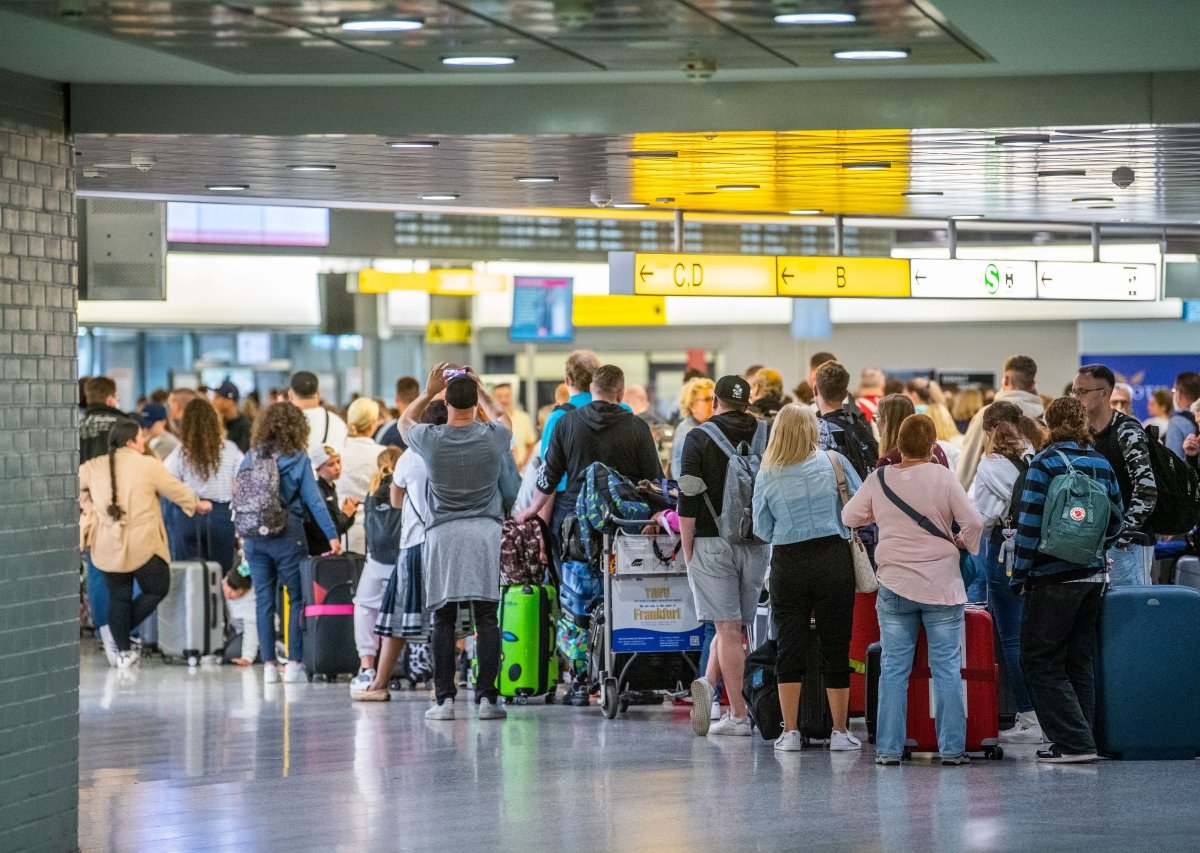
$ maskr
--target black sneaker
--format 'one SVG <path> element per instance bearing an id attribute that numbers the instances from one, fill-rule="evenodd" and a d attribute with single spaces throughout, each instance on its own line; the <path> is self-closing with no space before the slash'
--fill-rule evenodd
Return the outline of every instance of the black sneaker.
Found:
<path id="1" fill-rule="evenodd" d="M 588 707 L 590 704 L 590 695 L 587 685 L 583 684 L 574 684 L 570 689 L 568 696 L 567 704 L 577 707 Z"/>
<path id="2" fill-rule="evenodd" d="M 1055 764 L 1087 764 L 1096 762 L 1098 758 L 1097 753 L 1069 754 L 1063 754 L 1055 744 L 1049 748 L 1037 751 L 1036 755 L 1038 763 Z"/>

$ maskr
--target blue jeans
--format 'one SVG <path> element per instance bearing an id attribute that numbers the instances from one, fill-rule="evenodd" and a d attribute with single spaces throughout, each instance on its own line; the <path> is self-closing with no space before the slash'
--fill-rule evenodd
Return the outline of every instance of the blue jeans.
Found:
<path id="1" fill-rule="evenodd" d="M 1110 570 L 1110 587 L 1145 585 L 1150 585 L 1150 572 L 1153 562 L 1153 548 L 1136 544 L 1123 545 L 1115 545 L 1108 550 L 1107 556 L 1112 562 Z"/>
<path id="2" fill-rule="evenodd" d="M 173 560 L 177 561 L 198 559 L 215 561 L 220 564 L 224 574 L 231 570 L 236 547 L 236 535 L 229 503 L 213 502 L 213 509 L 209 514 L 202 516 L 196 515 L 189 517 L 175 505 L 166 502 L 165 518 L 170 550 Z"/>
<path id="3" fill-rule="evenodd" d="M 929 664 L 933 679 L 937 735 L 940 755 L 949 759 L 965 752 L 966 712 L 962 691 L 960 642 L 964 625 L 964 607 L 960 605 L 935 605 L 918 603 L 905 598 L 880 585 L 877 606 L 881 635 L 882 655 L 877 718 L 876 751 L 880 756 L 900 756 L 904 753 L 906 734 L 908 681 L 912 669 L 919 629 L 924 626 L 927 638 Z"/>
<path id="4" fill-rule="evenodd" d="M 108 587 L 103 574 L 94 564 L 90 555 L 90 551 L 85 551 L 83 555 L 86 562 L 86 578 L 85 585 L 93 623 L 98 635 L 99 629 L 109 623 L 109 598 Z"/>
<path id="5" fill-rule="evenodd" d="M 267 663 L 276 661 L 275 637 L 276 590 L 281 582 L 287 589 L 290 601 L 288 632 L 288 658 L 293 661 L 303 660 L 299 620 L 304 598 L 301 590 L 300 563 L 307 554 L 307 545 L 302 522 L 292 517 L 283 535 L 269 539 L 246 539 L 244 543 L 245 556 L 249 565 L 256 597 L 257 624 L 262 662 Z"/>
<path id="6" fill-rule="evenodd" d="M 980 557 L 986 555 L 986 577 L 988 588 L 988 607 L 996 626 L 1000 644 L 1001 660 L 1007 680 L 1012 689 L 1017 711 L 1025 714 L 1034 710 L 1027 687 L 1021 663 L 1021 636 L 1023 612 L 1023 599 L 1013 592 L 1004 566 L 999 563 L 997 552 L 1002 535 L 997 527 L 990 539 L 981 541 Z"/>
<path id="7" fill-rule="evenodd" d="M 987 562 L 988 558 L 986 541 L 981 540 L 979 553 L 971 557 L 976 569 L 976 580 L 965 590 L 968 603 L 987 603 L 990 590 L 987 574 Z"/>

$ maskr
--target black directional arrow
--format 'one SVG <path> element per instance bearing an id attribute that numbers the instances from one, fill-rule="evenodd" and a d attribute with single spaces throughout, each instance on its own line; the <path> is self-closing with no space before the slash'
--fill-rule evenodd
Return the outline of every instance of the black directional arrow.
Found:
<path id="1" fill-rule="evenodd" d="M 926 276 L 925 276 L 919 271 L 917 271 L 914 276 L 915 281 L 919 283 L 925 280 Z"/>
<path id="2" fill-rule="evenodd" d="M 1044 286 L 1049 282 L 1053 281 L 1052 277 L 1050 277 L 1045 273 L 1043 272 L 1040 278 L 1040 283 Z"/>
<path id="3" fill-rule="evenodd" d="M 781 271 L 780 277 L 786 285 L 790 279 L 794 277 L 794 274 L 790 273 L 786 267 Z"/>
<path id="4" fill-rule="evenodd" d="M 647 282 L 646 281 L 647 277 L 653 277 L 654 273 L 653 269 L 648 268 L 646 265 L 643 265 L 639 272 L 640 277 L 643 283 Z"/>

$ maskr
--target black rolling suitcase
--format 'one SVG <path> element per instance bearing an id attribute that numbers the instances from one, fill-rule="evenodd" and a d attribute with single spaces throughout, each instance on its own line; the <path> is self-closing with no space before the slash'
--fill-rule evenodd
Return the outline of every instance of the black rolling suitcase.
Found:
<path id="1" fill-rule="evenodd" d="M 822 667 L 820 642 L 815 626 L 810 626 L 810 638 L 806 653 L 805 672 L 800 702 L 799 725 L 803 747 L 827 746 L 832 734 L 833 723 L 826 690 L 826 685 Z"/>
<path id="2" fill-rule="evenodd" d="M 363 555 L 350 554 L 309 557 L 301 562 L 301 588 L 304 600 L 300 621 L 304 665 L 310 682 L 317 675 L 333 680 L 340 674 L 355 675 L 359 668 L 359 658 L 354 637 L 353 600 L 364 565 Z"/>

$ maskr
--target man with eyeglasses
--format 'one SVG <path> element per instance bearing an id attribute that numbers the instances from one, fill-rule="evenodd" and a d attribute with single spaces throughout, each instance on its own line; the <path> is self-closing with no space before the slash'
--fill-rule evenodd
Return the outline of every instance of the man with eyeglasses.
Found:
<path id="1" fill-rule="evenodd" d="M 1150 584 L 1150 571 L 1153 560 L 1153 532 L 1147 524 L 1157 501 L 1157 487 L 1151 464 L 1148 438 L 1139 421 L 1113 409 L 1112 397 L 1116 382 L 1114 373 L 1102 363 L 1082 366 L 1071 385 L 1070 394 L 1082 402 L 1087 412 L 1096 450 L 1106 458 L 1116 473 L 1124 505 L 1124 533 L 1108 552 L 1110 563 L 1110 582 L 1113 587 Z"/>
<path id="2" fill-rule="evenodd" d="M 1197 434 L 1197 420 L 1191 409 L 1200 397 L 1200 374 L 1193 372 L 1184 372 L 1177 376 L 1173 390 L 1173 411 L 1169 418 L 1164 442 L 1169 449 L 1182 459 L 1186 459 L 1185 448 L 1185 440 Z"/>

